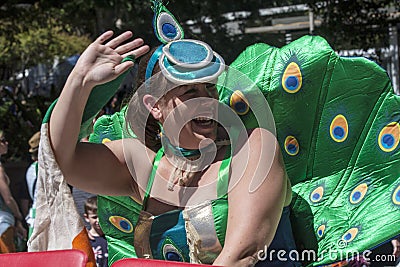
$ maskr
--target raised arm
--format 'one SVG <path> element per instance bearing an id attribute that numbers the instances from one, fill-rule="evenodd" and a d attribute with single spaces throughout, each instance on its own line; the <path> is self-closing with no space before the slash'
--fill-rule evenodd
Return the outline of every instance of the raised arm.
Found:
<path id="1" fill-rule="evenodd" d="M 126 32 L 112 39 L 113 31 L 107 31 L 90 44 L 80 57 L 77 63 L 68 78 L 50 118 L 49 131 L 51 144 L 58 164 L 68 183 L 87 191 L 100 194 L 131 194 L 133 189 L 133 181 L 125 163 L 121 141 L 107 145 L 99 145 L 84 143 L 77 143 L 83 112 L 91 90 L 96 86 L 111 81 L 133 66 L 132 61 L 121 62 L 124 57 L 132 55 L 136 58 L 146 53 L 149 49 L 148 45 L 143 45 L 143 39 L 128 40 L 132 37 L 132 32 Z"/>
<path id="2" fill-rule="evenodd" d="M 284 169 L 278 144 L 275 137 L 268 131 L 261 129 L 255 129 L 250 135 L 246 143 L 232 160 L 232 169 L 231 182 L 236 183 L 228 194 L 229 207 L 226 237 L 224 247 L 221 253 L 214 263 L 215 265 L 228 266 L 254 266 L 258 259 L 258 252 L 270 244 L 275 234 L 282 212 L 284 205 L 289 203 L 291 196 L 288 187 L 287 177 Z M 243 170 L 244 165 L 247 167 Z"/>

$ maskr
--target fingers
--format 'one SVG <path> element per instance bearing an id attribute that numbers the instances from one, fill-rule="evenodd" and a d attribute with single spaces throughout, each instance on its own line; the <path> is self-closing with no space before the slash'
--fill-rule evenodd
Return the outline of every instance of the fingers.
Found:
<path id="1" fill-rule="evenodd" d="M 108 42 L 105 45 L 115 50 L 116 53 L 120 54 L 123 58 L 127 56 L 132 55 L 137 58 L 143 55 L 149 51 L 149 46 L 145 45 L 143 39 L 137 38 L 132 41 L 122 44 L 129 39 L 133 35 L 131 31 L 127 31 L 116 37 L 112 39 Z M 95 42 L 101 44 L 102 44 L 112 37 L 114 31 L 107 31 L 98 37 Z"/>
<path id="2" fill-rule="evenodd" d="M 131 35 L 133 35 L 131 31 L 127 31 L 112 39 L 107 43 L 106 42 L 106 46 L 108 46 L 114 49 L 116 49 L 119 45 L 127 40 L 133 36 Z"/>
<path id="3" fill-rule="evenodd" d="M 124 58 L 128 56 L 132 55 L 136 58 L 137 58 L 147 53 L 150 49 L 148 45 L 143 45 L 138 48 L 134 50 L 132 50 L 122 55 L 123 59 Z"/>
<path id="4" fill-rule="evenodd" d="M 95 41 L 95 43 L 103 44 L 101 43 L 103 43 L 110 38 L 111 38 L 114 33 L 112 32 L 114 31 L 109 30 L 111 31 L 107 31 L 99 36 Z"/>
<path id="5" fill-rule="evenodd" d="M 133 63 L 135 62 L 133 62 L 129 60 L 127 61 L 126 61 L 116 66 L 115 67 L 114 71 L 115 75 L 119 76 L 120 75 L 126 71 L 135 64 Z"/>
<path id="6" fill-rule="evenodd" d="M 143 45 L 144 43 L 143 39 L 139 38 L 134 39 L 134 40 L 122 45 L 115 48 L 115 50 L 118 54 L 122 55 L 132 50 L 133 49 Z"/>

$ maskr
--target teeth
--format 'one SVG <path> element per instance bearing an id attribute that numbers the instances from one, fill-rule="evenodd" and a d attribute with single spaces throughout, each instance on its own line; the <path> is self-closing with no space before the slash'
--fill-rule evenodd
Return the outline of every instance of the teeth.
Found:
<path id="1" fill-rule="evenodd" d="M 195 122 L 204 126 L 207 126 L 212 124 L 213 123 L 213 119 L 211 119 L 207 117 L 199 117 L 193 120 L 195 121 Z"/>
<path id="2" fill-rule="evenodd" d="M 207 121 L 212 120 L 210 118 L 206 117 L 199 117 L 194 120 L 203 121 Z"/>

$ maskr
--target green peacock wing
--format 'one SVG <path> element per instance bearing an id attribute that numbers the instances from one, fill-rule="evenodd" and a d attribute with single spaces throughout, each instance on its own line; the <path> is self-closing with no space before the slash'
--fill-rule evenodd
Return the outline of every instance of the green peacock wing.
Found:
<path id="1" fill-rule="evenodd" d="M 399 147 L 400 125 L 400 98 L 393 94 L 389 78 L 383 69 L 376 64 L 364 58 L 340 58 L 331 48 L 323 38 L 306 36 L 280 49 L 263 44 L 256 44 L 246 49 L 231 66 L 243 73 L 255 82 L 266 98 L 272 110 L 276 125 L 277 137 L 281 147 L 287 171 L 293 186 L 294 196 L 292 203 L 292 223 L 299 250 L 305 249 L 303 260 L 306 264 L 313 266 L 330 263 L 352 257 L 354 253 L 373 248 L 399 234 L 398 224 L 400 220 L 400 152 Z M 221 101 L 231 106 L 235 93 L 220 87 Z M 251 104 L 250 111 L 240 117 L 249 129 L 254 126 Z M 242 100 L 252 95 L 257 88 L 242 88 Z"/>

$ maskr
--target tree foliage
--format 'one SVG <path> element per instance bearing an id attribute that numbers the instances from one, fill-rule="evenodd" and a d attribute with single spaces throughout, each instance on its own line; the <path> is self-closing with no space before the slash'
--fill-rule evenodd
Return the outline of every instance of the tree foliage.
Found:
<path id="1" fill-rule="evenodd" d="M 0 66 L 2 70 L 2 80 L 8 79 L 14 72 L 23 70 L 39 63 L 51 63 L 55 56 L 64 57 L 80 52 L 88 45 L 90 41 L 86 33 L 80 33 L 70 26 L 72 25 L 63 23 L 63 13 L 57 9 L 53 8 L 44 9 L 40 4 L 36 3 L 32 5 L 10 4 L 3 6 L 0 10 L 0 30 L 2 34 L 0 38 Z"/>
<path id="2" fill-rule="evenodd" d="M 328 39 L 331 45 L 337 49 L 362 49 L 388 47 L 388 29 L 390 25 L 396 26 L 400 21 L 400 1 L 396 0 L 332 0 L 319 2 L 315 1 L 310 2 L 309 4 L 313 11 L 322 18 L 323 24 L 317 29 L 316 33 L 321 35 Z"/>
<path id="3" fill-rule="evenodd" d="M 74 31 L 74 27 L 63 22 L 62 13 L 55 12 L 59 10 L 52 8 L 45 9 L 37 3 L 33 4 L 24 4 L 8 2 L 0 8 L 0 59 L 0 88 L 1 92 L 0 107 L 0 126 L 10 140 L 9 158 L 22 158 L 28 147 L 27 141 L 31 135 L 39 129 L 42 118 L 49 104 L 54 98 L 50 99 L 42 96 L 34 96 L 28 97 L 27 92 L 21 91 L 20 85 L 15 78 L 17 74 L 25 76 L 25 70 L 40 63 L 51 65 L 56 57 L 63 58 L 81 52 L 90 42 L 88 36 Z"/>

